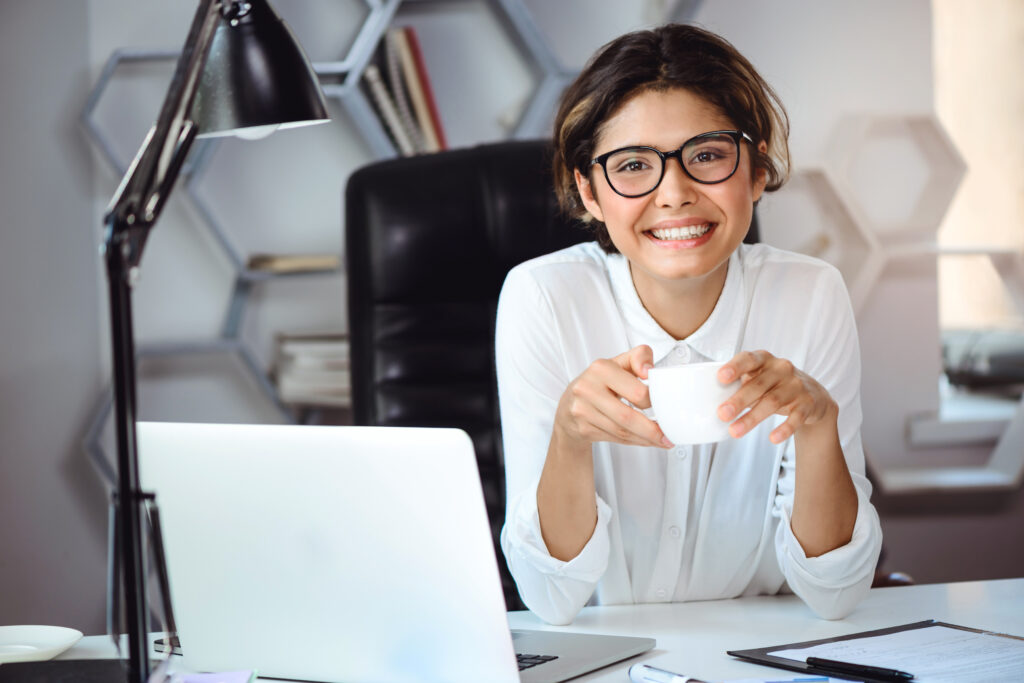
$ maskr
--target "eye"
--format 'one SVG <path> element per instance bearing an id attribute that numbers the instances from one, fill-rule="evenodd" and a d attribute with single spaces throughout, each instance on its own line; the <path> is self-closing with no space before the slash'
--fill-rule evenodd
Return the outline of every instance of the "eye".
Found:
<path id="1" fill-rule="evenodd" d="M 690 163 L 711 163 L 725 158 L 725 156 L 718 148 L 704 148 L 695 151 L 690 157 Z"/>
<path id="2" fill-rule="evenodd" d="M 606 167 L 610 173 L 621 175 L 633 175 L 650 173 L 659 167 L 660 161 L 657 155 L 647 149 L 628 149 L 620 151 L 607 158 Z"/>
<path id="3" fill-rule="evenodd" d="M 621 163 L 613 171 L 617 173 L 642 172 L 650 169 L 651 167 L 647 162 L 641 159 L 631 159 Z"/>

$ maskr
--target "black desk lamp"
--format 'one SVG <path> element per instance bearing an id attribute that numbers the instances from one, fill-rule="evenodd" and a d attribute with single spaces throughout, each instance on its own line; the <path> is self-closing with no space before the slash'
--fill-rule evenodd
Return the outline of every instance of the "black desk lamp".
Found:
<path id="1" fill-rule="evenodd" d="M 145 583 L 142 520 L 143 498 L 139 479 L 136 434 L 136 398 L 135 353 L 132 329 L 131 292 L 147 236 L 160 215 L 196 135 L 237 135 L 257 138 L 279 127 L 291 127 L 328 120 L 325 103 L 315 73 L 288 27 L 265 0 L 200 0 L 198 7 L 158 118 L 124 177 L 105 216 L 106 231 L 104 249 L 109 288 L 118 473 L 116 488 L 116 566 L 122 582 L 129 652 L 128 683 L 145 683 L 150 674 L 147 650 L 148 612 Z"/>

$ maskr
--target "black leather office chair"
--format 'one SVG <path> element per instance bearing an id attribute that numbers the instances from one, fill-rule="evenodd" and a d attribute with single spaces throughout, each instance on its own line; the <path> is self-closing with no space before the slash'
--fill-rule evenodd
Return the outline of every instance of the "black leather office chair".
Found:
<path id="1" fill-rule="evenodd" d="M 504 519 L 504 476 L 493 350 L 496 303 L 506 272 L 521 261 L 590 239 L 592 235 L 576 221 L 565 218 L 558 212 L 550 176 L 550 145 L 544 141 L 516 141 L 380 162 L 362 168 L 350 177 L 346 191 L 346 247 L 354 422 L 363 425 L 459 427 L 473 439 L 508 608 L 523 607 L 496 542 Z M 756 221 L 746 241 L 757 241 Z"/>

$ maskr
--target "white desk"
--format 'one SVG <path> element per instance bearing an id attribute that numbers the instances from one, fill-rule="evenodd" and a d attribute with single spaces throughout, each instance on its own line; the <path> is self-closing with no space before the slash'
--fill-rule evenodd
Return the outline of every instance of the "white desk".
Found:
<path id="1" fill-rule="evenodd" d="M 733 678 L 776 676 L 784 672 L 737 660 L 726 654 L 726 650 L 737 650 L 818 639 L 929 619 L 1024 636 L 1024 578 L 1007 580 L 874 589 L 848 618 L 836 622 L 818 619 L 796 596 L 773 596 L 702 602 L 585 608 L 571 626 L 558 629 L 600 633 L 652 636 L 658 640 L 656 649 L 628 662 L 576 679 L 581 682 L 626 682 L 628 665 L 639 660 L 673 671 L 715 681 Z M 529 612 L 512 612 L 509 619 L 513 628 L 550 628 Z"/>
<path id="2" fill-rule="evenodd" d="M 586 607 L 570 627 L 550 627 L 528 612 L 511 612 L 508 617 L 512 628 L 545 629 L 655 637 L 658 642 L 656 649 L 639 657 L 574 680 L 626 683 L 628 665 L 640 660 L 671 670 L 712 680 L 778 675 L 782 672 L 737 660 L 724 653 L 728 650 L 753 648 L 829 637 L 929 619 L 1024 636 L 1024 578 L 1016 579 L 874 589 L 850 616 L 840 621 L 821 621 L 795 596 L 757 597 L 715 601 L 650 605 Z M 66 659 L 110 657 L 113 653 L 108 637 L 92 635 L 61 656 Z"/>

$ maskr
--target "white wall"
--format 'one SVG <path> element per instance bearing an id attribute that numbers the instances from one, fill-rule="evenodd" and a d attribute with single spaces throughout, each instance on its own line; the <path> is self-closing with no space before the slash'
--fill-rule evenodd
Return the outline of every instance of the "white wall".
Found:
<path id="1" fill-rule="evenodd" d="M 97 478 L 78 447 L 90 413 L 106 379 L 106 306 L 96 252 L 101 214 L 118 177 L 91 153 L 74 121 L 103 63 L 116 47 L 179 48 L 195 5 L 105 0 L 71 3 L 54 0 L 5 0 L 0 3 L 0 283 L 0 401 L 0 587 L 0 623 L 58 622 L 96 633 L 102 630 L 105 499 Z M 732 40 L 777 88 L 791 115 L 793 160 L 797 169 L 826 165 L 838 121 L 849 112 L 928 113 L 932 105 L 930 10 L 928 1 L 705 0 L 698 8 L 695 20 Z M 907 451 L 902 440 L 906 412 L 935 406 L 937 295 L 933 268 L 917 266 L 889 272 L 860 321 L 865 357 L 866 436 L 873 458 L 934 457 Z M 179 191 L 150 243 L 144 262 L 137 329 L 143 341 L 216 336 L 231 280 L 230 268 Z M 221 157 L 216 191 L 231 194 L 231 164 L 244 165 L 247 177 L 287 173 L 292 183 L 312 182 L 301 202 L 290 193 L 259 198 L 302 224 L 303 250 L 334 249 L 340 244 L 340 191 L 350 169 L 371 159 L 367 148 L 342 120 L 327 132 L 296 143 L 231 149 Z M 980 514 L 968 510 L 941 517 L 900 513 L 884 518 L 892 566 L 935 580 L 1024 574 L 1023 543 L 1007 554 L 1002 541 L 1019 533 L 1024 507 L 1018 494 L 1005 507 Z M 246 382 L 227 380 L 228 388 L 213 394 L 205 382 L 213 372 L 200 363 L 158 363 L 142 390 L 143 416 L 190 417 L 273 420 L 266 406 L 246 395 Z M 344 280 L 328 277 L 320 281 L 279 283 L 259 290 L 245 331 L 264 356 L 274 329 L 344 326 Z M 573 63 L 613 35 L 646 22 L 659 7 L 689 7 L 694 3 L 652 1 L 641 11 L 632 3 L 617 20 L 608 18 L 618 3 L 603 2 L 601 12 L 583 11 L 583 0 L 566 0 L 537 11 L 543 32 L 554 40 L 566 35 L 560 58 Z M 126 81 L 109 106 L 135 139 L 155 114 L 163 86 L 146 77 Z M 502 120 L 466 120 L 479 112 L 441 108 L 453 138 L 467 145 L 502 133 Z M 323 0 L 342 42 L 351 38 L 346 18 L 362 4 Z M 465 92 L 446 92 L 464 82 L 445 76 L 437 78 L 441 102 L 465 100 Z M 157 381 L 161 374 L 186 379 L 190 371 L 198 378 L 192 388 Z M 460 32 L 451 32 L 452 53 L 479 43 L 458 44 Z M 793 221 L 788 236 L 815 228 Z M 251 248 L 259 250 L 261 229 L 258 225 Z M 280 152 L 298 145 L 306 156 Z M 126 139 L 125 150 L 134 150 L 139 140 Z M 443 23 L 430 18 L 432 30 L 443 30 Z M 230 203 L 220 207 L 231 221 Z"/>
<path id="2" fill-rule="evenodd" d="M 57 0 L 5 1 L 0 4 L 0 201 L 0 588 L 0 624 L 55 623 L 101 633 L 104 600 L 105 496 L 82 453 L 80 441 L 102 381 L 100 366 L 100 323 L 92 201 L 92 161 L 76 123 L 77 107 L 88 91 L 88 5 Z"/>

